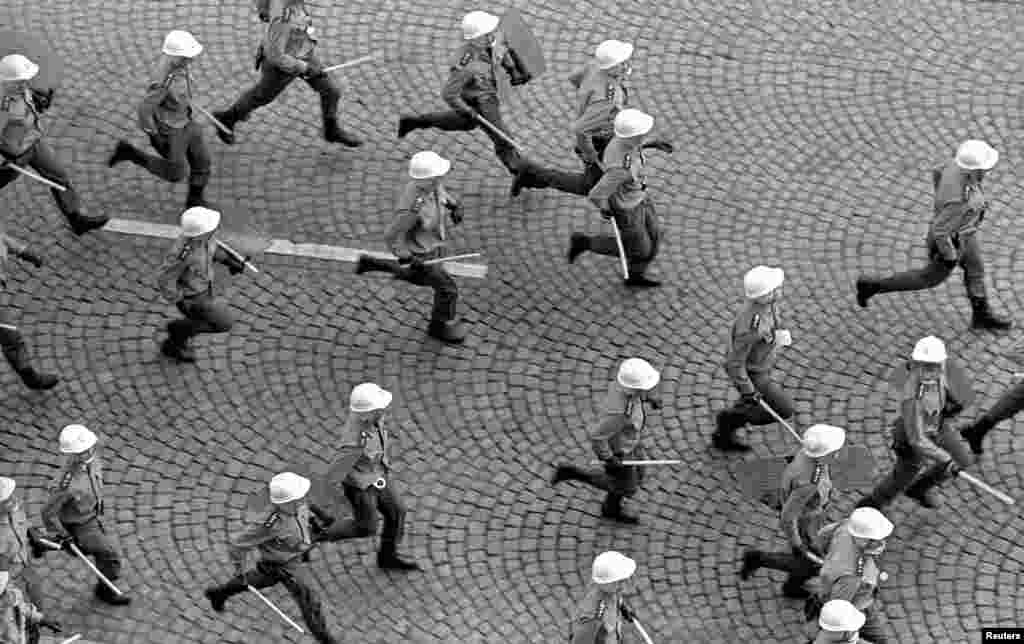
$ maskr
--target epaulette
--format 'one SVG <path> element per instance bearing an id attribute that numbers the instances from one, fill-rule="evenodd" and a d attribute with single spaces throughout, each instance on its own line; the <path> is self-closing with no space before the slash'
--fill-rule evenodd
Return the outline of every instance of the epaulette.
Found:
<path id="1" fill-rule="evenodd" d="M 761 319 L 761 315 L 759 313 L 756 313 L 752 316 L 751 327 L 750 327 L 753 331 L 759 329 Z"/>
<path id="2" fill-rule="evenodd" d="M 626 153 L 623 158 L 623 168 L 627 170 L 631 170 L 631 153 Z"/>
<path id="3" fill-rule="evenodd" d="M 473 54 L 471 50 L 467 49 L 460 58 L 458 65 L 460 67 L 464 66 L 471 62 L 473 58 Z"/>
<path id="4" fill-rule="evenodd" d="M 187 240 L 183 242 L 182 248 L 178 254 L 177 260 L 181 261 L 187 258 L 188 255 L 192 252 L 193 248 L 191 241 Z"/>
<path id="5" fill-rule="evenodd" d="M 9 95 L 4 95 L 0 100 L 0 110 L 5 112 L 10 111 L 9 109 L 14 100 L 15 96 Z"/>
<path id="6" fill-rule="evenodd" d="M 414 198 L 413 202 L 410 206 L 410 211 L 414 213 L 414 214 L 418 214 L 422 207 L 425 202 L 425 197 L 421 194 Z"/>
<path id="7" fill-rule="evenodd" d="M 612 82 L 608 82 L 606 90 L 606 98 L 610 101 L 614 100 L 615 94 L 615 84 Z"/>
<path id="8" fill-rule="evenodd" d="M 67 470 L 62 476 L 58 489 L 65 490 L 69 487 L 74 475 L 71 470 Z"/>
<path id="9" fill-rule="evenodd" d="M 263 527 L 270 528 L 279 521 L 280 515 L 277 511 L 273 511 L 264 522 Z"/>

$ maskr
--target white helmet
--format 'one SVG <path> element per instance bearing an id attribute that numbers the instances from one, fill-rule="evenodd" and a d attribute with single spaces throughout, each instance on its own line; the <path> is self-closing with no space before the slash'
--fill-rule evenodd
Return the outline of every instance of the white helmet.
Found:
<path id="1" fill-rule="evenodd" d="M 955 162 L 960 168 L 970 170 L 990 170 L 998 161 L 999 157 L 999 153 L 984 141 L 976 140 L 967 140 L 959 146 L 956 153 Z"/>
<path id="2" fill-rule="evenodd" d="M 656 386 L 660 380 L 660 375 L 658 371 L 645 360 L 637 358 L 631 358 L 624 361 L 619 368 L 617 376 L 617 382 L 622 386 L 630 389 L 649 390 Z"/>
<path id="3" fill-rule="evenodd" d="M 646 134 L 653 128 L 654 121 L 653 117 L 635 108 L 628 108 L 620 111 L 616 116 L 614 120 L 613 125 L 615 135 L 621 138 L 629 138 Z"/>
<path id="4" fill-rule="evenodd" d="M 0 595 L 7 591 L 6 590 L 8 586 L 10 575 L 9 571 L 0 571 Z"/>
<path id="5" fill-rule="evenodd" d="M 185 236 L 192 237 L 199 236 L 210 232 L 214 230 L 219 226 L 221 217 L 220 212 L 200 206 L 188 208 L 182 215 L 180 221 L 182 231 Z"/>
<path id="6" fill-rule="evenodd" d="M 496 29 L 500 22 L 500 18 L 492 14 L 481 11 L 474 11 L 467 14 L 463 19 L 461 24 L 464 40 L 471 40 L 490 33 Z"/>
<path id="7" fill-rule="evenodd" d="M 848 531 L 853 537 L 875 540 L 884 540 L 892 533 L 894 526 L 883 514 L 876 509 L 868 507 L 862 507 L 854 510 L 850 516 L 848 523 Z"/>
<path id="8" fill-rule="evenodd" d="M 162 50 L 164 54 L 172 56 L 178 56 L 188 58 L 193 58 L 198 55 L 203 51 L 203 46 L 196 40 L 192 34 L 186 31 L 178 30 L 173 30 L 168 33 L 164 40 Z"/>
<path id="9" fill-rule="evenodd" d="M 303 498 L 308 492 L 311 486 L 311 481 L 306 478 L 290 472 L 284 472 L 274 476 L 269 483 L 269 491 L 271 504 L 283 504 Z"/>
<path id="10" fill-rule="evenodd" d="M 97 436 L 84 425 L 76 424 L 72 424 L 63 428 L 59 437 L 60 452 L 67 454 L 80 454 L 90 449 L 95 446 L 98 440 Z"/>
<path id="11" fill-rule="evenodd" d="M 820 612 L 819 625 L 822 629 L 832 632 L 850 632 L 857 631 L 865 624 L 866 616 L 851 603 L 847 600 L 835 599 L 825 603 Z"/>
<path id="12" fill-rule="evenodd" d="M 5 502 L 12 496 L 16 488 L 16 482 L 12 479 L 8 477 L 0 477 L 0 502 Z"/>
<path id="13" fill-rule="evenodd" d="M 916 344 L 911 356 L 912 361 L 930 363 L 940 363 L 945 362 L 948 356 L 944 343 L 938 338 L 934 336 L 929 336 L 919 340 Z"/>
<path id="14" fill-rule="evenodd" d="M 39 66 L 24 56 L 19 54 L 12 54 L 3 57 L 0 61 L 0 81 L 9 82 L 28 80 L 36 76 L 39 71 Z"/>
<path id="15" fill-rule="evenodd" d="M 634 560 L 618 552 L 612 551 L 600 553 L 595 559 L 592 566 L 592 580 L 598 584 L 609 584 L 627 579 L 633 575 L 637 566 Z"/>
<path id="16" fill-rule="evenodd" d="M 350 395 L 350 409 L 355 412 L 364 413 L 387 408 L 390 404 L 392 400 L 392 394 L 374 383 L 362 383 L 354 388 Z"/>
<path id="17" fill-rule="evenodd" d="M 451 161 L 443 158 L 439 155 L 432 151 L 422 151 L 413 155 L 410 160 L 409 167 L 409 176 L 415 179 L 425 179 L 443 176 L 448 173 L 451 167 Z"/>
<path id="18" fill-rule="evenodd" d="M 596 61 L 600 69 L 605 70 L 627 61 L 632 55 L 634 47 L 631 43 L 615 40 L 607 40 L 598 45 L 595 52 Z"/>
<path id="19" fill-rule="evenodd" d="M 806 430 L 803 437 L 803 451 L 812 458 L 820 458 L 839 450 L 845 444 L 845 430 L 835 426 L 820 424 L 815 424 Z"/>
<path id="20" fill-rule="evenodd" d="M 767 295 L 781 286 L 784 280 L 784 271 L 780 268 L 774 268 L 761 265 L 755 267 L 747 272 L 744 277 L 744 290 L 745 294 L 748 299 L 755 299 Z"/>

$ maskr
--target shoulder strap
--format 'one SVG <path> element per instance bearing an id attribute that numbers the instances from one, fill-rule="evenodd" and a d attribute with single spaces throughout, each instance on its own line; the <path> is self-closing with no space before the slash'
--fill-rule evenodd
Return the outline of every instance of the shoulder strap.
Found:
<path id="1" fill-rule="evenodd" d="M 276 524 L 280 519 L 280 513 L 275 510 L 270 513 L 270 514 L 264 522 L 263 526 L 266 528 L 269 528 Z"/>

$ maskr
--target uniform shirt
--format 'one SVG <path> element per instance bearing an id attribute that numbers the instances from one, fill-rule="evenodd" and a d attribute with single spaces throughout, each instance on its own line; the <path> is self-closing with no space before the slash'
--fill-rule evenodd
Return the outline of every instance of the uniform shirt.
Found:
<path id="1" fill-rule="evenodd" d="M 779 497 L 782 501 L 782 508 L 780 514 L 780 525 L 789 542 L 810 549 L 814 542 L 814 537 L 824 525 L 833 488 L 828 465 L 810 457 L 801 448 L 783 471 Z"/>
<path id="2" fill-rule="evenodd" d="M 647 412 L 647 401 L 640 395 L 628 397 L 619 385 L 613 381 L 605 406 L 603 417 L 590 436 L 594 451 L 598 458 L 605 460 L 614 454 L 629 456 L 640 450 L 640 435 L 646 424 Z"/>
<path id="3" fill-rule="evenodd" d="M 842 522 L 834 531 L 819 576 L 822 582 L 823 602 L 834 599 L 843 599 L 850 602 L 861 611 L 865 611 L 873 604 L 878 582 L 879 570 L 873 556 L 863 554 L 853 541 L 854 537 L 848 532 L 848 520 Z"/>
<path id="4" fill-rule="evenodd" d="M 21 257 L 27 248 L 27 244 L 0 232 L 0 290 L 6 286 L 7 272 L 7 264 L 9 256 Z"/>
<path id="5" fill-rule="evenodd" d="M 89 463 L 66 466 L 51 488 L 51 495 L 41 513 L 44 526 L 49 530 L 65 536 L 69 534 L 66 526 L 83 524 L 103 513 L 102 476 L 102 464 L 97 456 Z"/>
<path id="6" fill-rule="evenodd" d="M 260 560 L 281 564 L 290 562 L 311 548 L 310 510 L 306 504 L 300 504 L 295 514 L 291 515 L 275 510 L 270 513 L 267 519 L 232 537 L 228 545 L 229 554 L 236 567 L 244 567 L 249 550 L 259 550 Z"/>
<path id="7" fill-rule="evenodd" d="M 613 125 L 616 114 L 628 105 L 629 91 L 622 78 L 614 78 L 605 70 L 600 69 L 595 63 L 591 63 L 570 79 L 577 87 L 577 110 L 573 128 L 576 133 L 590 136 L 599 135 L 612 136 L 614 132 Z"/>
<path id="8" fill-rule="evenodd" d="M 606 169 L 605 173 L 587 196 L 602 212 L 619 212 L 628 213 L 636 209 L 647 197 L 644 166 L 645 160 L 642 148 L 632 147 L 619 137 L 614 137 L 604 151 L 602 160 Z"/>
<path id="9" fill-rule="evenodd" d="M 268 26 L 261 46 L 267 62 L 286 73 L 297 75 L 306 72 L 306 65 L 313 55 L 317 40 L 312 37 L 312 18 L 304 4 L 300 3 L 280 10 L 274 14 Z"/>
<path id="10" fill-rule="evenodd" d="M 911 374 L 904 385 L 903 401 L 901 405 L 901 416 L 893 426 L 893 437 L 896 445 L 909 446 L 918 457 L 942 463 L 949 462 L 953 457 L 935 443 L 934 438 L 940 431 L 950 405 L 957 404 L 948 386 L 947 379 L 943 371 L 936 380 L 923 381 L 917 374 Z"/>
<path id="11" fill-rule="evenodd" d="M 219 245 L 213 235 L 205 238 L 181 236 L 174 244 L 158 274 L 158 284 L 161 291 L 168 299 L 181 299 L 206 294 L 212 294 L 214 271 L 213 265 L 215 261 L 236 268 L 237 261 L 225 252 Z"/>
<path id="12" fill-rule="evenodd" d="M 354 441 L 362 450 L 362 454 L 355 463 L 352 471 L 347 477 L 345 482 L 360 489 L 364 489 L 374 484 L 378 479 L 386 477 L 390 463 L 390 437 L 382 422 L 375 424 L 360 423 L 355 413 L 351 413 L 346 424 L 346 443 L 350 444 Z"/>
<path id="13" fill-rule="evenodd" d="M 955 242 L 956 238 L 972 234 L 977 231 L 988 207 L 988 201 L 985 196 L 980 181 L 969 180 L 966 172 L 960 169 L 952 159 L 942 170 L 937 182 L 934 208 L 935 214 L 931 227 L 930 234 L 943 257 L 948 260 L 956 260 L 958 256 Z"/>
<path id="14" fill-rule="evenodd" d="M 774 306 L 748 302 L 744 306 L 733 325 L 731 335 L 731 341 L 725 359 L 725 369 L 729 377 L 741 394 L 749 395 L 755 393 L 756 389 L 751 381 L 750 374 L 757 374 L 770 370 L 774 363 L 776 350 L 774 334 L 778 323 Z"/>
<path id="15" fill-rule="evenodd" d="M 5 155 L 15 157 L 25 153 L 42 138 L 42 132 L 39 125 L 39 113 L 32 98 L 30 90 L 27 85 L 22 89 L 15 91 L 8 88 L 0 99 L 0 151 Z"/>
<path id="16" fill-rule="evenodd" d="M 571 630 L 572 644 L 617 644 L 622 643 L 620 606 L 622 601 L 620 596 L 616 594 L 609 597 L 596 586 L 592 586 L 578 605 L 574 614 Z M 602 625 L 604 637 L 597 636 Z"/>
<path id="17" fill-rule="evenodd" d="M 396 210 L 397 216 L 385 235 L 385 241 L 396 256 L 401 257 L 427 255 L 446 245 L 445 216 L 447 212 L 446 204 L 453 206 L 457 203 L 440 184 L 436 191 L 425 185 L 411 180 L 400 193 Z"/>
<path id="18" fill-rule="evenodd" d="M 507 99 L 511 91 L 508 75 L 514 64 L 507 50 L 498 40 L 494 46 L 481 44 L 474 41 L 465 42 L 457 51 L 453 63 L 450 68 L 450 74 L 441 92 L 443 100 L 452 107 L 458 109 L 462 101 L 476 101 L 489 98 Z"/>
<path id="19" fill-rule="evenodd" d="M 37 623 L 43 619 L 43 615 L 32 603 L 25 599 L 19 590 L 9 585 L 4 593 L 0 597 L 0 643 L 7 644 L 26 644 L 27 640 L 26 630 L 29 623 Z"/>
<path id="20" fill-rule="evenodd" d="M 160 127 L 176 129 L 185 127 L 191 120 L 192 111 L 191 107 L 192 95 L 190 74 L 187 65 L 173 64 L 168 63 L 163 66 L 158 80 L 150 85 L 139 109 L 139 125 L 145 131 L 157 131 Z"/>
<path id="21" fill-rule="evenodd" d="M 21 569 L 29 565 L 29 548 L 30 542 L 28 536 L 29 523 L 23 506 L 19 503 L 7 512 L 0 514 L 0 571 L 6 570 L 11 572 L 12 577 L 17 576 Z"/>

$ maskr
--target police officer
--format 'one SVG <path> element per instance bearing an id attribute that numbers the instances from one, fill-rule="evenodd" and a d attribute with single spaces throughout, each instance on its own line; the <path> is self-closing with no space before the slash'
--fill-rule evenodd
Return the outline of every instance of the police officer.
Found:
<path id="1" fill-rule="evenodd" d="M 185 318 L 167 323 L 168 338 L 161 344 L 161 353 L 183 362 L 195 362 L 196 358 L 190 341 L 199 333 L 227 333 L 233 327 L 233 317 L 227 306 L 215 301 L 213 292 L 214 262 L 219 262 L 227 266 L 232 275 L 240 274 L 245 268 L 245 261 L 224 250 L 216 240 L 214 234 L 220 223 L 220 212 L 199 206 L 187 209 L 181 216 L 182 237 L 175 243 L 158 277 L 159 286 L 166 299 L 174 303 Z"/>
<path id="2" fill-rule="evenodd" d="M 622 506 L 624 498 L 635 496 L 643 477 L 643 466 L 622 464 L 624 460 L 646 460 L 646 451 L 642 443 L 642 436 L 647 417 L 647 404 L 657 411 L 662 405 L 652 392 L 660 380 L 660 373 L 647 361 L 632 357 L 621 364 L 615 381 L 611 384 L 602 420 L 592 432 L 590 437 L 595 454 L 604 464 L 603 470 L 589 470 L 566 464 L 558 465 L 551 481 L 553 486 L 563 481 L 577 480 L 607 492 L 602 508 L 602 517 L 627 524 L 637 524 L 639 519 L 624 512 Z"/>
<path id="3" fill-rule="evenodd" d="M 20 54 L 11 54 L 0 59 L 0 83 L 2 90 L 0 101 L 0 190 L 19 177 L 19 172 L 5 165 L 12 164 L 32 167 L 42 176 L 66 188 L 65 192 L 51 188 L 52 194 L 60 210 L 76 235 L 82 235 L 91 230 L 103 227 L 110 218 L 103 216 L 87 216 L 82 213 L 79 197 L 53 151 L 43 139 L 40 124 L 40 115 L 49 104 L 29 88 L 28 82 L 38 74 L 40 66 Z"/>
<path id="4" fill-rule="evenodd" d="M 26 345 L 21 333 L 13 323 L 13 318 L 6 314 L 6 296 L 7 264 L 8 256 L 12 255 L 32 264 L 39 269 L 43 263 L 42 257 L 31 251 L 25 243 L 7 235 L 0 228 L 0 347 L 6 360 L 28 388 L 36 390 L 47 390 L 52 388 L 60 381 L 56 375 L 38 372 L 31 366 Z"/>
<path id="5" fill-rule="evenodd" d="M 7 477 L 0 477 L 0 570 L 11 572 L 11 577 L 22 584 L 30 601 L 37 606 L 42 606 L 42 597 L 39 574 L 32 563 L 32 558 L 39 558 L 49 549 L 40 543 L 35 529 L 30 526 L 20 500 L 16 494 L 16 481 Z"/>
<path id="6" fill-rule="evenodd" d="M 146 169 L 167 182 L 179 183 L 188 176 L 189 185 L 185 208 L 207 204 L 202 197 L 210 175 L 210 161 L 201 126 L 193 119 L 192 98 L 192 81 L 189 70 L 190 64 L 203 50 L 203 46 L 187 31 L 173 30 L 166 35 L 162 49 L 165 58 L 156 81 L 151 84 L 139 109 L 139 124 L 160 156 L 148 155 L 125 140 L 119 141 L 108 161 L 109 168 L 123 161 L 129 161 Z"/>
<path id="7" fill-rule="evenodd" d="M 10 585 L 10 574 L 6 571 L 0 571 L 0 642 L 15 644 L 35 644 L 38 640 L 38 626 L 44 626 L 55 632 L 59 632 L 63 629 L 58 621 L 51 619 L 47 619 L 32 601 L 26 600 L 18 589 Z"/>
<path id="8" fill-rule="evenodd" d="M 68 456 L 66 463 L 51 489 L 50 497 L 42 510 L 42 522 L 48 531 L 56 534 L 56 542 L 67 551 L 73 543 L 83 554 L 93 556 L 97 569 L 112 583 L 119 578 L 122 565 L 120 552 L 110 539 L 100 519 L 104 512 L 102 464 L 97 452 L 97 435 L 83 425 L 73 424 L 62 429 L 59 439 L 60 451 Z M 95 585 L 95 596 L 110 605 L 127 605 L 132 599 L 125 594 L 118 595 L 101 582 Z"/>
<path id="9" fill-rule="evenodd" d="M 619 644 L 624 641 L 622 633 L 623 623 L 631 623 L 634 618 L 632 611 L 626 606 L 623 596 L 630 579 L 636 571 L 636 561 L 616 551 L 606 551 L 596 557 L 592 565 L 592 579 L 593 583 L 577 606 L 570 627 L 570 643 L 575 644 Z"/>
<path id="10" fill-rule="evenodd" d="M 247 120 L 253 111 L 270 103 L 290 84 L 297 78 L 302 78 L 320 97 L 324 137 L 328 142 L 339 143 L 349 147 L 357 147 L 363 144 L 358 137 L 340 127 L 337 113 L 341 95 L 337 86 L 323 70 L 323 66 L 314 52 L 318 40 L 313 37 L 312 17 L 303 0 L 282 0 L 278 3 L 266 3 L 270 20 L 264 38 L 257 53 L 256 69 L 262 73 L 259 82 L 249 89 L 227 110 L 213 113 L 216 118 L 233 132 L 236 122 Z M 218 136 L 225 143 L 234 144 L 235 136 L 218 129 Z"/>
<path id="11" fill-rule="evenodd" d="M 880 621 L 876 597 L 879 582 L 888 578 L 878 570 L 877 559 L 885 550 L 885 541 L 893 531 L 893 524 L 875 508 L 856 508 L 848 519 L 832 526 L 827 554 L 817 578 L 818 583 L 815 594 L 808 602 L 805 612 L 809 620 L 819 616 L 823 606 L 830 600 L 842 599 L 849 602 L 865 615 L 865 621 L 859 630 L 862 635 L 874 644 L 885 644 L 886 640 Z"/>
<path id="12" fill-rule="evenodd" d="M 747 301 L 733 324 L 730 344 L 724 364 L 726 372 L 742 397 L 731 407 L 718 412 L 713 443 L 714 448 L 729 451 L 748 451 L 750 447 L 738 441 L 735 436 L 737 430 L 747 424 L 758 426 L 773 423 L 775 418 L 761 406 L 761 400 L 766 403 L 781 417 L 788 420 L 794 413 L 793 403 L 780 386 L 771 380 L 777 348 L 791 344 L 791 332 L 779 328 L 777 308 L 785 272 L 780 268 L 758 266 L 745 273 L 744 288 Z"/>
<path id="13" fill-rule="evenodd" d="M 960 434 L 969 444 L 974 454 L 979 455 L 983 453 L 982 445 L 985 437 L 997 424 L 1013 417 L 1024 408 L 1024 382 L 1016 384 L 1002 394 L 993 406 L 975 421 L 959 430 Z"/>
<path id="14" fill-rule="evenodd" d="M 645 277 L 646 270 L 657 254 L 660 240 L 660 230 L 656 212 L 647 192 L 643 147 L 644 137 L 653 127 L 654 117 L 632 108 L 619 111 L 614 120 L 614 137 L 605 150 L 602 158 L 606 171 L 587 196 L 596 205 L 604 218 L 614 220 L 620 232 L 628 267 L 628 278 L 624 281 L 627 287 L 658 287 L 661 282 Z M 619 249 L 615 236 L 611 234 L 595 235 L 571 233 L 568 261 L 571 265 L 580 254 L 586 251 L 618 257 Z"/>
<path id="15" fill-rule="evenodd" d="M 944 343 L 933 335 L 917 341 L 909 365 L 909 376 L 905 384 L 900 415 L 892 426 L 893 446 L 896 456 L 895 468 L 871 493 L 859 501 L 858 507 L 882 508 L 903 493 L 927 508 L 937 508 L 941 504 L 932 489 L 971 463 L 963 461 L 970 456 L 962 453 L 960 462 L 949 452 L 936 442 L 947 445 L 956 441 L 955 432 L 945 421 L 962 410 L 969 384 L 957 382 L 950 378 L 946 367 L 947 355 Z"/>
<path id="16" fill-rule="evenodd" d="M 301 559 L 312 547 L 311 514 L 305 498 L 311 486 L 310 480 L 288 471 L 274 476 L 269 483 L 269 496 L 273 508 L 265 520 L 234 536 L 229 543 L 229 552 L 237 574 L 223 585 L 206 588 L 204 593 L 215 611 L 223 612 L 227 598 L 247 591 L 249 585 L 260 590 L 282 583 L 298 606 L 306 623 L 316 640 L 321 644 L 335 644 L 339 641 L 328 632 L 322 605 L 313 587 L 313 579 L 301 564 Z M 258 550 L 259 556 L 255 569 L 245 570 L 249 550 Z"/>
<path id="17" fill-rule="evenodd" d="M 391 437 L 382 420 L 392 400 L 392 394 L 373 383 L 362 383 L 354 388 L 350 395 L 350 412 L 345 428 L 346 439 L 359 447 L 361 454 L 343 483 L 344 492 L 353 510 L 353 519 L 338 521 L 329 517 L 319 508 L 313 509 L 327 528 L 315 537 L 318 542 L 370 537 L 377 532 L 377 512 L 384 518 L 377 560 L 379 568 L 408 571 L 421 569 L 416 563 L 401 558 L 397 553 L 397 546 L 404 532 L 406 510 L 396 490 L 396 482 L 391 476 Z"/>
<path id="18" fill-rule="evenodd" d="M 457 315 L 458 292 L 456 283 L 441 263 L 427 264 L 431 259 L 441 258 L 447 242 L 446 218 L 450 217 L 455 226 L 463 220 L 461 204 L 444 188 L 443 179 L 450 169 L 451 162 L 430 151 L 414 154 L 409 165 L 409 180 L 398 198 L 397 216 L 384 237 L 399 261 L 379 259 L 364 254 L 359 257 L 355 271 L 359 275 L 369 271 L 385 271 L 393 274 L 395 278 L 420 286 L 430 286 L 434 291 L 434 300 L 428 334 L 445 342 L 459 344 L 465 340 L 466 332 Z"/>
<path id="19" fill-rule="evenodd" d="M 412 131 L 422 128 L 436 128 L 447 131 L 468 131 L 478 128 L 477 113 L 502 132 L 509 133 L 501 116 L 500 102 L 511 90 L 509 83 L 519 83 L 517 68 L 498 28 L 500 20 L 497 16 L 481 11 L 473 11 L 465 16 L 461 24 L 464 42 L 457 53 L 447 82 L 442 90 L 442 97 L 452 110 L 415 116 L 405 115 L 400 117 L 397 137 L 402 138 Z M 485 128 L 486 133 L 492 140 L 495 152 L 510 173 L 515 174 L 520 162 L 519 154 L 512 145 Z"/>
<path id="20" fill-rule="evenodd" d="M 861 641 L 859 637 L 859 631 L 865 623 L 866 616 L 851 603 L 842 599 L 834 599 L 825 603 L 821 610 L 818 622 L 820 630 L 817 636 L 812 640 L 808 641 L 808 644 L 857 644 Z"/>
<path id="21" fill-rule="evenodd" d="M 935 189 L 934 219 L 926 239 L 928 262 L 925 267 L 881 278 L 859 277 L 856 283 L 857 301 L 861 307 L 866 307 L 871 297 L 877 294 L 900 291 L 911 291 L 932 288 L 944 282 L 958 265 L 963 268 L 965 285 L 973 311 L 972 327 L 976 329 L 1004 330 L 1011 328 L 1011 322 L 992 313 L 989 306 L 984 283 L 984 269 L 978 231 L 990 204 L 982 189 L 982 181 L 986 173 L 994 167 L 999 157 L 999 153 L 986 143 L 978 140 L 967 140 L 960 145 L 954 158 L 943 167 L 935 169 L 933 174 Z"/>
<path id="22" fill-rule="evenodd" d="M 781 502 L 780 526 L 791 546 L 791 552 L 771 553 L 758 550 L 749 550 L 744 553 L 740 577 L 746 581 L 758 568 L 764 567 L 787 572 L 789 576 L 781 589 L 787 598 L 804 599 L 808 596 L 803 584 L 817 574 L 819 566 L 810 556 L 819 559 L 825 555 L 824 549 L 827 545 L 818 541 L 819 532 L 824 527 L 833 489 L 830 473 L 830 458 L 845 444 L 845 429 L 817 423 L 806 430 L 803 439 L 803 444 L 783 471 L 778 498 Z"/>

